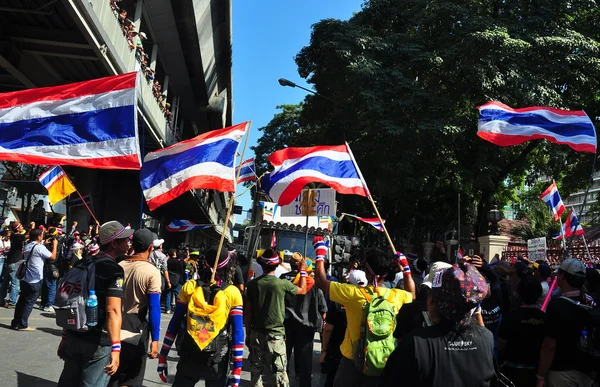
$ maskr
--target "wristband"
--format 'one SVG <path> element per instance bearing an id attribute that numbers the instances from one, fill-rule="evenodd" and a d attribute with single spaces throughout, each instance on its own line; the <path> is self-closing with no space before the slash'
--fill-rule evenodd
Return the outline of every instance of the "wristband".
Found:
<path id="1" fill-rule="evenodd" d="M 121 352 L 121 342 L 113 342 L 111 346 L 111 352 Z"/>
<path id="2" fill-rule="evenodd" d="M 315 262 L 323 262 L 325 261 L 324 256 L 317 256 L 315 260 Z"/>
<path id="3" fill-rule="evenodd" d="M 307 272 L 302 270 L 301 272 L 300 270 L 300 275 L 301 277 L 305 277 L 307 276 Z"/>

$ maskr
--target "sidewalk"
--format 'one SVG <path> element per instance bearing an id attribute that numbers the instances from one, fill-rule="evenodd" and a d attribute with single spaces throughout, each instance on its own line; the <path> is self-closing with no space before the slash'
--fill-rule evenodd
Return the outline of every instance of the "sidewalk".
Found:
<path id="1" fill-rule="evenodd" d="M 34 308 L 29 320 L 30 326 L 37 329 L 32 332 L 22 332 L 11 330 L 10 325 L 15 310 L 0 307 L 0 363 L 1 387 L 55 387 L 62 370 L 62 362 L 56 355 L 56 350 L 60 341 L 62 330 L 56 326 L 53 313 L 47 313 Z M 159 387 L 170 386 L 176 372 L 177 358 L 176 351 L 172 350 L 169 357 L 169 384 L 161 382 L 156 371 L 157 360 L 148 360 L 145 376 L 145 387 Z M 326 378 L 321 378 L 319 361 L 320 345 L 317 334 L 313 356 L 313 387 L 320 387 Z M 249 386 L 250 377 L 247 360 L 248 352 L 246 347 L 245 352 L 241 386 Z M 162 314 L 161 335 L 166 331 L 171 315 Z M 292 387 L 298 386 L 298 382 L 294 376 L 293 367 L 291 368 L 290 382 Z M 205 386 L 202 381 L 196 386 Z"/>

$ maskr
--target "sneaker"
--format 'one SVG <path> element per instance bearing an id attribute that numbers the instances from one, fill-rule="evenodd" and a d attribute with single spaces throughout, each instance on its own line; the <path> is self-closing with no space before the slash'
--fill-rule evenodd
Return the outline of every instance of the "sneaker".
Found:
<path id="1" fill-rule="evenodd" d="M 10 309 L 15 309 L 16 307 L 16 305 L 10 304 L 8 304 L 7 308 Z"/>
<path id="2" fill-rule="evenodd" d="M 24 328 L 19 328 L 16 330 L 21 331 L 29 332 L 31 331 L 35 331 L 36 329 L 32 327 L 26 327 Z"/>
<path id="3" fill-rule="evenodd" d="M 51 307 L 47 306 L 48 307 L 44 307 L 43 310 L 45 312 L 52 312 L 55 310 Z"/>

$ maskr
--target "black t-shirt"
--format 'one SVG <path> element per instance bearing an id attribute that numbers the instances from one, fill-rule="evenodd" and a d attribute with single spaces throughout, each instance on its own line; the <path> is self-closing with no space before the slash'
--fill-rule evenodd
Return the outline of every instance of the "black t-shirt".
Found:
<path id="1" fill-rule="evenodd" d="M 577 370 L 588 373 L 594 366 L 589 363 L 587 357 L 578 349 L 578 344 L 585 319 L 586 313 L 583 309 L 568 300 L 559 297 L 553 299 L 549 304 L 546 311 L 546 323 L 545 336 L 557 340 L 555 355 L 550 370 L 554 371 Z M 583 302 L 584 300 L 580 297 L 573 297 L 572 300 Z"/>
<path id="2" fill-rule="evenodd" d="M 285 299 L 285 318 L 287 323 L 300 325 L 306 328 L 310 328 L 315 330 L 321 332 L 323 323 L 322 314 L 327 313 L 327 306 L 325 298 L 322 291 L 317 287 L 313 285 L 305 295 L 296 295 L 286 294 Z M 293 271 L 281 275 L 280 279 L 286 280 L 292 282 L 298 273 Z"/>
<path id="3" fill-rule="evenodd" d="M 111 342 L 106 331 L 106 298 L 111 297 L 124 298 L 123 286 L 124 272 L 122 267 L 117 264 L 113 259 L 98 261 L 101 257 L 110 257 L 102 252 L 100 252 L 93 258 L 97 261 L 95 267 L 96 276 L 95 281 L 95 290 L 98 300 L 98 325 L 87 332 L 83 333 L 68 331 L 68 333 L 86 341 L 103 346 L 111 345 Z"/>
<path id="4" fill-rule="evenodd" d="M 11 247 L 6 259 L 6 264 L 12 264 L 17 262 L 23 259 L 23 252 L 22 254 L 25 238 L 25 234 L 13 233 L 10 238 Z"/>
<path id="5" fill-rule="evenodd" d="M 487 328 L 495 335 L 497 334 L 501 319 L 502 315 L 501 313 L 503 301 L 502 291 L 498 283 L 496 283 L 491 286 L 491 295 L 483 300 L 481 303 L 481 312 L 483 321 L 486 328 Z"/>
<path id="6" fill-rule="evenodd" d="M 493 359 L 493 337 L 490 331 L 480 326 L 474 326 L 464 331 L 452 330 L 439 325 L 422 328 L 404 338 L 388 360 L 384 371 L 380 379 L 379 386 L 384 387 L 400 384 L 408 386 L 433 387 L 488 387 L 495 374 Z"/>
<path id="7" fill-rule="evenodd" d="M 504 360 L 521 365 L 537 366 L 539 358 L 540 350 L 544 337 L 545 313 L 537 308 L 523 307 L 515 311 L 509 313 L 502 321 L 498 333 L 498 337 L 507 340 Z"/>
<path id="8" fill-rule="evenodd" d="M 184 261 L 178 258 L 169 258 L 167 262 L 167 266 L 170 278 L 170 281 L 173 286 L 177 286 L 179 284 L 184 284 L 186 279 L 185 274 L 185 265 Z"/>
<path id="9" fill-rule="evenodd" d="M 402 306 L 396 317 L 396 322 L 397 324 L 393 335 L 397 339 L 401 339 L 417 329 L 427 326 L 424 314 L 427 312 L 425 305 L 418 300 L 416 301 Z"/>
<path id="10" fill-rule="evenodd" d="M 234 281 L 234 285 L 245 285 L 243 273 L 241 268 L 238 264 L 235 269 Z"/>
<path id="11" fill-rule="evenodd" d="M 327 344 L 327 357 L 333 359 L 341 359 L 342 355 L 340 349 L 340 347 L 344 339 L 347 325 L 346 313 L 342 305 L 332 302 L 330 304 L 330 308 L 327 313 L 325 320 L 327 324 L 331 324 L 334 328 L 330 336 L 329 341 Z"/>

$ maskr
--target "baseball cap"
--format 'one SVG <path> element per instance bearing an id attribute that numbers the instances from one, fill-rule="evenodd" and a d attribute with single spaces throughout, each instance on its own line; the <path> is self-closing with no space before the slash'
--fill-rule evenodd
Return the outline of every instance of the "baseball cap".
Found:
<path id="1" fill-rule="evenodd" d="M 153 245 L 154 239 L 155 234 L 154 234 L 148 229 L 144 228 L 136 231 L 133 234 L 132 242 L 132 246 L 135 252 L 139 252 L 146 251 L 149 246 Z"/>
<path id="2" fill-rule="evenodd" d="M 575 276 L 585 277 L 586 273 L 586 269 L 584 265 L 581 261 L 573 258 L 568 258 L 561 263 L 559 270 L 561 270 Z"/>
<path id="3" fill-rule="evenodd" d="M 350 274 L 348 278 L 348 282 L 354 285 L 364 287 L 367 285 L 368 281 L 366 277 L 366 273 L 364 271 L 360 270 L 353 270 Z"/>
<path id="4" fill-rule="evenodd" d="M 153 237 L 154 237 L 153 244 L 154 247 L 157 248 L 164 243 L 164 239 L 159 239 L 158 235 L 156 233 L 152 233 Z"/>
<path id="5" fill-rule="evenodd" d="M 486 296 L 488 291 L 488 286 L 485 279 L 474 266 L 468 263 L 462 264 L 454 264 L 449 268 L 444 270 L 440 270 L 434 273 L 433 278 L 431 297 L 436 308 L 441 315 L 454 322 L 459 322 L 465 319 L 467 313 L 477 306 Z"/>
<path id="6" fill-rule="evenodd" d="M 432 284 L 435 273 L 441 270 L 450 268 L 451 266 L 450 264 L 445 262 L 437 261 L 432 264 L 430 270 L 428 274 L 424 279 L 422 286 L 426 286 L 430 288 L 432 288 Z"/>
<path id="7" fill-rule="evenodd" d="M 120 222 L 116 221 L 110 221 L 101 225 L 99 232 L 100 242 L 101 245 L 105 245 L 117 239 L 122 239 L 129 238 L 133 234 L 135 230 L 125 228 Z"/>

